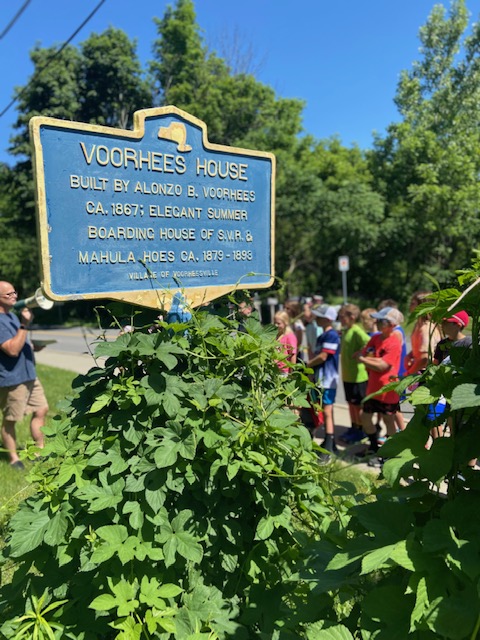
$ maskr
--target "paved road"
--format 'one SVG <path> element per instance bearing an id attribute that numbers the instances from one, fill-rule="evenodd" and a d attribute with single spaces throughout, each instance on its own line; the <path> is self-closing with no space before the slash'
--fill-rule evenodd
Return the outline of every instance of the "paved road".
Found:
<path id="1" fill-rule="evenodd" d="M 98 330 L 83 327 L 63 328 L 55 327 L 51 329 L 35 328 L 30 331 L 30 339 L 34 341 L 55 341 L 36 353 L 36 362 L 83 374 L 96 364 L 93 354 L 95 345 L 101 334 Z M 118 335 L 118 331 L 107 330 L 107 339 L 113 339 Z"/>
<path id="2" fill-rule="evenodd" d="M 114 339 L 118 335 L 118 331 L 109 329 L 104 332 L 93 328 L 80 326 L 67 328 L 60 327 L 46 328 L 33 328 L 30 332 L 30 338 L 34 340 L 55 340 L 56 342 L 47 346 L 49 351 L 76 353 L 90 353 L 93 344 L 105 333 L 108 339 Z"/>

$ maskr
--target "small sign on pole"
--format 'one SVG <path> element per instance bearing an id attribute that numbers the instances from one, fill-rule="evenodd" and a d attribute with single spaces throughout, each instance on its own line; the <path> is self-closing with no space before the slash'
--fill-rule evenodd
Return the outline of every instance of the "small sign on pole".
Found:
<path id="1" fill-rule="evenodd" d="M 349 271 L 349 256 L 339 256 L 338 261 L 338 267 L 341 272 L 345 272 Z"/>
<path id="2" fill-rule="evenodd" d="M 269 153 L 208 143 L 206 124 L 174 106 L 136 111 L 133 131 L 66 121 L 40 116 L 31 119 L 30 130 L 34 148 L 34 164 L 37 198 L 37 219 L 41 249 L 43 289 L 51 300 L 110 298 L 156 308 L 164 306 L 179 292 L 193 308 L 239 288 L 256 289 L 270 287 L 274 279 L 274 203 L 275 157 Z"/>
<path id="3" fill-rule="evenodd" d="M 339 256 L 338 261 L 338 266 L 339 270 L 342 274 L 342 282 L 343 298 L 344 304 L 347 304 L 347 273 L 349 270 L 349 256 Z"/>

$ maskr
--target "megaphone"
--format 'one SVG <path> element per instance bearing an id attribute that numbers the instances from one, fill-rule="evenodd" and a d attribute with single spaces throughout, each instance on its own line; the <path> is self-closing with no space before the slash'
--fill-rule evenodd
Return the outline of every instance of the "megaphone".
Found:
<path id="1" fill-rule="evenodd" d="M 46 298 L 41 288 L 38 288 L 33 296 L 17 301 L 13 306 L 14 309 L 18 309 L 26 307 L 29 308 L 33 308 L 38 307 L 45 310 L 49 310 L 54 306 L 54 302 Z"/>

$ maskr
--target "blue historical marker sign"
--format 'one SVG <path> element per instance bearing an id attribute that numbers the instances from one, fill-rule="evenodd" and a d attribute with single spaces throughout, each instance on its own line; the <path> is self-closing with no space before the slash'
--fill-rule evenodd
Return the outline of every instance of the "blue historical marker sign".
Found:
<path id="1" fill-rule="evenodd" d="M 136 111 L 133 132 L 42 117 L 33 117 L 30 124 L 35 154 L 34 162 L 37 191 L 38 224 L 41 247 L 44 291 L 54 300 L 108 297 L 156 307 L 164 294 L 170 297 L 180 290 L 194 307 L 238 287 L 253 289 L 271 286 L 274 275 L 274 189 L 275 159 L 273 154 L 209 144 L 205 123 L 174 107 Z"/>

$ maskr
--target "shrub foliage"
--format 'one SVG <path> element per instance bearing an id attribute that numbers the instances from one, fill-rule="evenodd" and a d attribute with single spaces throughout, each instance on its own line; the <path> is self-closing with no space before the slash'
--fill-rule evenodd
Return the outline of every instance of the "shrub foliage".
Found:
<path id="1" fill-rule="evenodd" d="M 476 255 L 472 268 L 459 272 L 459 283 L 464 290 L 453 288 L 437 292 L 417 310 L 417 315 L 430 313 L 437 322 L 461 309 L 467 310 L 471 318 L 472 344 L 469 348 L 461 344 L 451 347 L 449 357 L 440 364 L 429 366 L 425 372 L 392 384 L 401 393 L 406 392 L 415 409 L 414 416 L 405 430 L 388 440 L 379 451 L 386 459 L 383 470 L 386 483 L 376 489 L 373 502 L 353 505 L 340 535 L 336 526 L 331 533 L 326 527 L 322 540 L 313 544 L 301 576 L 314 576 L 314 591 L 319 594 L 331 593 L 342 606 L 322 607 L 318 598 L 318 622 L 310 627 L 310 639 L 374 640 L 474 640 L 480 638 L 480 473 L 471 465 L 480 455 L 480 352 L 479 333 L 480 303 L 478 292 L 480 281 L 480 254 Z M 432 420 L 432 406 L 444 398 L 447 402 L 446 412 Z M 441 425 L 445 427 L 432 442 L 429 435 Z M 327 628 L 335 626 L 340 636 L 328 635 Z"/>
<path id="2" fill-rule="evenodd" d="M 105 368 L 94 368 L 74 381 L 75 395 L 65 403 L 66 415 L 50 428 L 47 446 L 48 462 L 37 467 L 31 475 L 38 492 L 22 504 L 12 519 L 3 561 L 15 564 L 12 581 L 0 589 L 1 632 L 5 638 L 139 639 L 144 638 L 298 638 L 301 634 L 299 623 L 312 617 L 309 584 L 295 575 L 304 550 L 319 533 L 324 519 L 338 520 L 341 500 L 332 498 L 328 478 L 318 465 L 308 432 L 298 424 L 293 408 L 303 405 L 310 383 L 300 367 L 287 379 L 278 374 L 275 333 L 249 318 L 243 332 L 229 320 L 199 312 L 187 323 L 167 324 L 160 322 L 153 333 L 143 330 L 97 345 L 96 355 L 107 356 Z"/>

